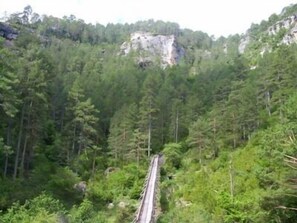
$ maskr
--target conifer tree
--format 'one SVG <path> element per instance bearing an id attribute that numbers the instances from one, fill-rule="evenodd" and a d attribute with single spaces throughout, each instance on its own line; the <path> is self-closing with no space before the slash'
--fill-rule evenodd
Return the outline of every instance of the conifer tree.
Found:
<path id="1" fill-rule="evenodd" d="M 160 81 L 158 74 L 149 74 L 144 82 L 143 87 L 143 95 L 142 99 L 140 103 L 140 111 L 139 109 L 140 117 L 140 122 L 139 120 L 140 127 L 140 131 L 145 134 L 146 134 L 147 142 L 147 155 L 150 156 L 152 148 L 152 132 L 154 128 L 154 122 L 156 119 L 156 113 L 160 110 L 157 106 L 156 99 L 159 89 Z"/>
<path id="2" fill-rule="evenodd" d="M 69 92 L 68 101 L 68 105 L 67 109 L 68 113 L 68 123 L 67 129 L 69 141 L 67 152 L 67 160 L 71 159 L 70 158 L 70 154 L 72 155 L 76 154 L 79 155 L 86 149 L 93 146 L 97 143 L 98 135 L 96 127 L 97 123 L 100 120 L 97 116 L 99 112 L 92 103 L 90 98 L 86 99 L 83 91 L 77 79 L 73 84 L 73 86 Z M 71 147 L 71 153 L 69 147 Z"/>
<path id="3" fill-rule="evenodd" d="M 132 104 L 129 106 L 124 105 L 121 109 L 117 111 L 111 120 L 110 129 L 110 133 L 108 139 L 109 146 L 110 152 L 114 157 L 116 162 L 120 161 L 124 161 L 125 154 L 129 153 L 129 147 L 128 145 L 131 141 L 133 137 L 133 133 L 137 126 L 137 114 L 138 110 L 136 104 Z"/>
<path id="4" fill-rule="evenodd" d="M 209 148 L 211 144 L 211 128 L 210 128 L 208 120 L 202 119 L 204 118 L 200 118 L 195 122 L 193 123 L 189 129 L 189 135 L 187 141 L 190 146 L 197 150 L 198 154 L 199 163 L 202 164 L 203 156 L 203 151 Z"/>

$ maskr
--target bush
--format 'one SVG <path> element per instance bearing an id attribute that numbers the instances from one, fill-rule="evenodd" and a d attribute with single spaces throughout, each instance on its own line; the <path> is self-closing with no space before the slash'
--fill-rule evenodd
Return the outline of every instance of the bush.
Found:
<path id="1" fill-rule="evenodd" d="M 66 201 L 66 203 L 71 204 L 78 201 L 82 199 L 82 196 L 73 188 L 74 184 L 80 181 L 80 178 L 71 170 L 67 167 L 64 168 L 60 167 L 61 168 L 57 168 L 56 173 L 51 175 L 47 188 L 51 192 L 57 197 L 62 200 Z"/>
<path id="2" fill-rule="evenodd" d="M 163 154 L 165 158 L 165 163 L 163 166 L 164 170 L 167 172 L 174 172 L 175 170 L 180 168 L 181 164 L 181 160 L 182 156 L 181 151 L 182 147 L 180 144 L 172 143 L 170 144 L 166 144 L 163 150 Z"/>
<path id="3" fill-rule="evenodd" d="M 61 203 L 48 194 L 43 193 L 35 198 L 26 202 L 23 206 L 18 202 L 14 203 L 11 208 L 8 209 L 7 213 L 3 214 L 1 218 L 3 223 L 20 222 L 27 223 L 36 222 L 44 222 L 45 220 L 49 223 L 53 222 L 57 222 L 59 215 L 67 213 Z"/>
<path id="4" fill-rule="evenodd" d="M 94 211 L 92 202 L 90 200 L 86 199 L 83 200 L 83 201 L 78 207 L 74 206 L 71 211 L 70 214 L 71 222 L 85 222 L 85 220 L 89 219 L 94 215 Z"/>
<path id="5" fill-rule="evenodd" d="M 120 169 L 106 175 L 101 174 L 97 174 L 92 182 L 90 182 L 88 192 L 88 196 L 92 201 L 96 201 L 98 203 L 106 203 L 111 202 L 116 200 L 120 197 L 125 197 L 127 196 L 133 199 L 138 199 L 141 192 L 144 180 L 146 174 L 146 170 L 144 168 L 136 166 L 135 164 L 130 164 Z"/>

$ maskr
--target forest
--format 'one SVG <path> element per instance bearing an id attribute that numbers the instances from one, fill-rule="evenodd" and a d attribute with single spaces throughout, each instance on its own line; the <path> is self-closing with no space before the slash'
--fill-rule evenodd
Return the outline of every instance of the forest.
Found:
<path id="1" fill-rule="evenodd" d="M 247 33 L 252 37 L 244 52 L 240 54 L 238 47 L 243 36 L 238 34 L 216 39 L 203 32 L 180 28 L 176 23 L 150 20 L 137 22 L 133 24 L 88 24 L 72 15 L 61 18 L 36 14 L 29 5 L 21 12 L 10 15 L 2 25 L 8 26 L 15 31 L 17 38 L 9 39 L 3 35 L 0 39 L 0 221 L 5 223 L 72 222 L 97 222 L 118 223 L 131 222 L 136 209 L 150 160 L 150 156 L 161 152 L 166 160 L 161 169 L 159 223 L 218 223 L 249 222 L 294 223 L 297 218 L 297 71 L 297 45 L 280 43 L 288 30 L 282 27 L 276 35 L 269 35 L 266 30 L 279 21 L 297 14 L 297 4 L 284 8 L 280 15 L 274 14 L 259 24 L 252 24 Z M 141 68 L 135 61 L 135 53 L 124 57 L 119 54 L 121 44 L 129 39 L 129 35 L 137 31 L 174 36 L 186 52 L 179 64 L 163 68 L 155 64 Z M 83 182 L 86 186 L 86 192 L 76 185 Z"/>

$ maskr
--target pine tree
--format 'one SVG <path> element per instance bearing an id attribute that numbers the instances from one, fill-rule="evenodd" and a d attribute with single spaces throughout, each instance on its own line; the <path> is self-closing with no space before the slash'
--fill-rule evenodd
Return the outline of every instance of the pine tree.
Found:
<path id="1" fill-rule="evenodd" d="M 5 137 L 0 138 L 5 141 L 2 146 L 2 151 L 5 157 L 4 171 L 3 174 L 6 178 L 8 168 L 9 156 L 13 153 L 12 149 L 13 143 L 13 121 L 16 117 L 19 110 L 20 98 L 20 94 L 18 89 L 20 86 L 20 82 L 19 78 L 17 74 L 17 56 L 9 51 L 8 49 L 2 47 L 3 43 L 0 39 L 0 53 L 1 57 L 0 64 L 0 115 L 0 131 L 4 133 L 5 131 Z"/>
<path id="2" fill-rule="evenodd" d="M 70 161 L 70 155 L 75 155 L 75 154 L 79 155 L 86 149 L 93 146 L 97 143 L 98 135 L 97 131 L 96 126 L 99 120 L 97 116 L 99 112 L 92 103 L 90 98 L 85 100 L 85 96 L 83 91 L 78 81 L 75 81 L 72 88 L 69 93 L 67 112 L 68 110 L 68 124 L 66 127 L 68 134 L 69 141 L 67 152 L 67 160 Z M 70 146 L 71 148 L 71 153 L 70 150 Z"/>
<path id="3" fill-rule="evenodd" d="M 202 119 L 204 118 L 200 118 L 195 122 L 193 123 L 189 129 L 189 135 L 187 139 L 187 141 L 189 145 L 190 146 L 197 150 L 198 154 L 199 163 L 202 164 L 203 155 L 203 151 L 209 148 L 211 144 L 211 128 L 210 128 L 208 120 Z"/>
<path id="4" fill-rule="evenodd" d="M 132 103 L 129 107 L 124 105 L 121 109 L 117 111 L 111 120 L 110 129 L 110 133 L 108 139 L 108 141 L 110 152 L 114 157 L 116 162 L 120 161 L 124 161 L 124 155 L 128 153 L 129 153 L 129 147 L 128 145 L 131 141 L 133 137 L 133 133 L 137 125 L 137 114 L 138 110 L 136 105 Z"/>
<path id="5" fill-rule="evenodd" d="M 18 136 L 15 155 L 15 160 L 13 178 L 16 179 L 19 170 L 22 176 L 25 170 L 28 170 L 29 165 L 34 156 L 34 149 L 38 142 L 43 124 L 43 121 L 46 117 L 48 109 L 48 83 L 51 79 L 52 72 L 50 63 L 40 49 L 33 42 L 29 50 L 23 50 L 17 66 L 18 70 L 18 76 L 21 84 L 19 89 L 22 100 L 20 104 L 20 121 L 18 127 Z"/>
<path id="6" fill-rule="evenodd" d="M 134 158 L 137 164 L 138 165 L 139 165 L 140 159 L 145 156 L 144 152 L 147 151 L 146 145 L 147 137 L 147 136 L 142 133 L 139 129 L 135 129 L 128 145 L 129 153 L 126 155 L 130 158 Z"/>
<path id="7" fill-rule="evenodd" d="M 147 153 L 148 157 L 150 156 L 152 148 L 152 132 L 154 128 L 154 122 L 156 119 L 156 115 L 159 110 L 157 106 L 156 99 L 156 97 L 158 93 L 160 84 L 160 80 L 158 74 L 149 74 L 146 79 L 143 85 L 143 95 L 142 99 L 140 103 L 140 122 L 139 120 L 140 127 L 140 131 L 145 134 L 147 135 Z"/>

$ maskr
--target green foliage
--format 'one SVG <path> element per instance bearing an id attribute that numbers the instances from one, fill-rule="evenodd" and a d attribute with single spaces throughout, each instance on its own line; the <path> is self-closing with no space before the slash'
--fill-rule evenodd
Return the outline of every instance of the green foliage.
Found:
<path id="1" fill-rule="evenodd" d="M 170 144 L 166 144 L 165 143 L 164 148 L 162 151 L 165 161 L 164 165 L 161 167 L 168 173 L 172 173 L 177 169 L 179 169 L 181 165 L 182 154 L 181 147 L 183 147 L 179 144 L 172 143 Z"/>
<path id="2" fill-rule="evenodd" d="M 208 166 L 194 171 L 186 166 L 181 168 L 175 175 L 176 178 L 166 190 L 168 195 L 168 191 L 178 188 L 169 200 L 171 207 L 167 213 L 161 219 L 169 217 L 177 222 L 184 210 L 176 209 L 177 202 L 190 207 L 199 204 L 212 216 L 208 222 L 278 222 L 278 218 L 283 222 L 291 222 L 295 215 L 294 211 L 282 209 L 276 207 L 295 207 L 294 191 L 289 192 L 289 188 L 283 185 L 288 175 L 292 171 L 285 167 L 283 162 L 285 154 L 296 155 L 296 147 L 294 138 L 296 133 L 295 125 L 289 124 L 284 125 L 277 125 L 272 128 L 262 131 L 255 135 L 248 145 L 240 150 L 232 153 L 232 167 L 229 162 L 230 158 L 226 153 L 220 155 L 220 157 L 209 164 L 212 169 L 208 169 Z M 234 197 L 231 196 L 230 189 L 231 177 L 230 167 L 233 171 Z M 193 155 L 188 158 L 183 158 L 194 160 Z M 190 214 L 189 209 L 186 213 Z"/>
<path id="3" fill-rule="evenodd" d="M 3 214 L 1 218 L 3 222 L 27 222 L 25 223 L 34 222 L 43 222 L 45 221 L 50 223 L 58 221 L 60 215 L 64 215 L 66 213 L 65 209 L 61 203 L 53 198 L 49 195 L 44 193 L 31 200 L 26 202 L 23 206 L 18 203 L 14 203 L 12 207 L 8 209 L 7 213 Z"/>
<path id="4" fill-rule="evenodd" d="M 47 184 L 47 190 L 51 192 L 56 197 L 62 200 L 66 203 L 71 205 L 72 204 L 81 199 L 81 194 L 74 189 L 74 185 L 80 181 L 80 178 L 71 170 L 67 167 L 60 167 L 56 169 L 54 173 L 52 173 Z"/>
<path id="5" fill-rule="evenodd" d="M 128 24 L 109 24 L 105 26 L 88 24 L 72 15 L 61 19 L 48 16 L 41 17 L 28 6 L 20 13 L 12 14 L 7 23 L 19 31 L 18 39 L 8 42 L 0 37 L 0 165 L 1 169 L 0 198 L 1 217 L 7 222 L 55 222 L 68 220 L 72 222 L 130 222 L 142 189 L 148 163 L 148 155 L 162 151 L 165 162 L 162 168 L 161 203 L 162 213 L 159 222 L 294 222 L 296 215 L 291 208 L 297 207 L 295 190 L 287 186 L 295 183 L 295 171 L 284 164 L 285 155 L 296 156 L 297 113 L 296 102 L 296 44 L 286 45 L 279 44 L 288 31 L 282 28 L 276 35 L 267 35 L 267 29 L 279 20 L 295 13 L 296 5 L 285 9 L 281 15 L 273 15 L 266 21 L 252 25 L 249 31 L 250 42 L 244 54 L 239 55 L 238 48 L 242 38 L 238 35 L 215 39 L 202 32 L 182 29 L 175 23 L 149 20 Z M 185 55 L 178 65 L 162 69 L 154 65 L 141 69 L 135 62 L 136 53 L 125 57 L 119 55 L 119 47 L 135 31 L 146 31 L 154 34 L 175 35 L 177 43 L 184 47 Z M 72 186 L 83 179 L 87 185 L 86 193 L 77 192 Z M 123 208 L 118 206 L 122 201 L 127 205 Z M 259 54 L 265 48 L 266 53 Z M 115 207 L 107 208 L 112 203 Z"/>
<path id="6" fill-rule="evenodd" d="M 84 199 L 78 207 L 74 206 L 71 213 L 70 211 L 70 214 L 71 218 L 70 218 L 72 222 L 85 222 L 89 219 L 94 215 L 94 210 L 92 202 L 87 199 Z"/>
<path id="7" fill-rule="evenodd" d="M 146 168 L 139 166 L 138 167 L 134 164 L 129 164 L 131 165 L 124 166 L 123 169 L 115 169 L 114 172 L 108 173 L 105 176 L 101 174 L 96 175 L 94 179 L 91 183 L 88 192 L 88 196 L 93 200 L 100 202 L 108 202 L 117 201 L 123 197 L 127 197 L 133 199 L 138 199 L 140 195 L 142 188 L 144 180 Z"/>
<path id="8" fill-rule="evenodd" d="M 188 143 L 190 147 L 194 148 L 196 151 L 197 155 L 196 157 L 200 164 L 202 164 L 203 157 L 203 153 L 205 153 L 206 148 L 209 148 L 210 146 L 210 138 L 211 130 L 208 121 L 201 118 L 192 124 L 192 125 L 189 130 L 189 136 L 187 140 Z"/>
<path id="9" fill-rule="evenodd" d="M 295 94 L 293 94 L 287 101 L 283 109 L 285 114 L 285 116 L 289 121 L 290 122 L 296 123 L 297 121 L 297 107 L 296 109 L 297 103 L 297 95 Z"/>
<path id="10" fill-rule="evenodd" d="M 135 136 L 135 130 L 137 126 L 138 117 L 137 116 L 138 110 L 136 104 L 132 104 L 129 106 L 124 106 L 119 110 L 115 113 L 111 120 L 110 128 L 110 132 L 108 140 L 110 152 L 114 157 L 117 165 L 121 164 L 121 162 L 127 161 L 129 157 L 128 154 L 130 153 L 134 153 L 134 145 L 131 145 Z"/>

